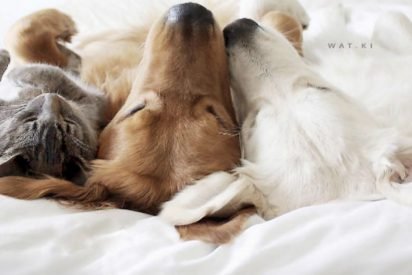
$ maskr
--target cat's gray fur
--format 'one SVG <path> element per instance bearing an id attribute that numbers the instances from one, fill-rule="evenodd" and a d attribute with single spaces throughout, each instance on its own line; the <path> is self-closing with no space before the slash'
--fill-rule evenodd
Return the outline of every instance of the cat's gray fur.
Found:
<path id="1" fill-rule="evenodd" d="M 87 163 L 95 157 L 97 149 L 97 140 L 99 131 L 104 125 L 104 114 L 105 100 L 102 93 L 96 89 L 83 84 L 77 77 L 57 67 L 41 64 L 27 65 L 13 69 L 2 77 L 4 63 L 8 64 L 9 60 L 6 52 L 0 51 L 0 176 L 33 176 L 48 175 L 67 179 L 79 184 L 84 182 L 88 168 Z"/>
<path id="2" fill-rule="evenodd" d="M 3 50 L 0 50 L 0 81 L 2 77 L 7 68 L 9 63 L 10 63 L 10 57 L 7 51 Z"/>

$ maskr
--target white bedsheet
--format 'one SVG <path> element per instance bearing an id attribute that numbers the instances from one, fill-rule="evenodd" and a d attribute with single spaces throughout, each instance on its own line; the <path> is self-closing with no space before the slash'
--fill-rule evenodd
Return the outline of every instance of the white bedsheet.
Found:
<path id="1" fill-rule="evenodd" d="M 22 201 L 0 196 L 0 275 L 37 274 L 41 275 L 66 274 L 212 274 L 326 274 L 380 274 L 385 275 L 412 274 L 412 209 L 388 201 L 366 202 L 339 202 L 300 209 L 268 222 L 255 217 L 250 221 L 250 227 L 231 244 L 218 247 L 197 241 L 181 242 L 174 228 L 156 218 L 140 213 L 122 210 L 111 210 L 84 212 L 65 208 L 52 201 Z M 345 40 L 348 35 L 333 34 L 330 27 L 326 33 L 325 25 L 335 19 L 336 3 L 343 3 L 348 30 L 365 36 L 366 42 L 370 42 L 374 24 L 379 15 L 390 10 L 402 11 L 412 19 L 412 1 L 367 0 L 359 1 L 303 0 L 313 19 L 311 28 L 305 37 L 307 42 L 306 50 L 312 61 L 318 63 L 320 72 L 326 68 L 321 66 L 324 54 L 340 56 L 342 52 L 328 50 L 326 44 L 331 38 Z M 127 14 L 123 1 L 116 6 L 101 5 L 91 10 L 90 1 L 81 0 L 86 8 L 79 17 L 81 30 L 90 31 L 128 23 L 137 15 L 138 0 Z M 22 15 L 38 7 L 53 6 L 58 2 L 31 0 L 29 6 L 19 9 L 10 1 L 0 0 L 7 8 L 0 11 L 0 35 L 4 34 L 5 26 Z M 390 81 L 401 81 L 404 89 L 412 94 L 412 78 L 405 78 L 412 65 L 411 57 L 404 56 L 404 65 L 396 68 L 403 73 L 397 73 L 398 77 Z M 330 69 L 326 72 L 338 87 L 344 88 L 354 75 Z M 344 51 L 363 64 L 367 56 L 378 53 L 371 51 L 365 51 L 358 55 Z M 115 14 L 120 19 L 107 18 L 103 21 L 98 20 L 100 10 Z M 387 68 L 380 63 L 380 67 L 371 67 L 368 72 L 372 74 L 376 70 L 385 72 Z M 372 85 L 369 78 L 360 79 L 364 86 Z M 379 83 L 380 88 L 393 85 L 387 79 L 387 83 Z M 68 2 L 67 10 L 74 10 Z M 14 11 L 7 14 L 3 10 Z"/>
<path id="2" fill-rule="evenodd" d="M 173 228 L 156 218 L 135 212 L 122 210 L 110 210 L 90 212 L 84 212 L 69 210 L 48 201 L 26 202 L 3 197 L 0 201 L 0 266 L 1 274 L 182 274 L 246 274 L 326 274 L 372 274 L 376 275 L 411 274 L 412 240 L 412 209 L 386 201 L 366 203 L 336 203 L 313 207 L 304 208 L 265 223 L 255 217 L 254 224 L 231 244 L 217 247 L 196 241 L 181 242 Z"/>

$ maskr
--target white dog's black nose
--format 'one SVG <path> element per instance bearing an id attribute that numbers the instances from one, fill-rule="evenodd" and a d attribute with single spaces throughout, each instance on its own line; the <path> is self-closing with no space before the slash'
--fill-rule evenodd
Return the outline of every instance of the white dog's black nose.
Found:
<path id="1" fill-rule="evenodd" d="M 239 41 L 244 41 L 245 43 L 247 39 L 253 35 L 253 34 L 259 26 L 256 22 L 250 19 L 245 18 L 237 20 L 236 21 L 230 24 L 223 30 L 225 40 L 225 44 L 227 48 L 235 44 Z"/>
<path id="2" fill-rule="evenodd" d="M 214 23 L 213 14 L 207 9 L 201 5 L 194 3 L 186 3 L 175 5 L 171 7 L 166 15 L 166 19 L 168 23 L 175 23 L 179 24 L 181 23 L 187 25 L 192 24 L 205 25 L 203 24 L 209 25 Z"/>

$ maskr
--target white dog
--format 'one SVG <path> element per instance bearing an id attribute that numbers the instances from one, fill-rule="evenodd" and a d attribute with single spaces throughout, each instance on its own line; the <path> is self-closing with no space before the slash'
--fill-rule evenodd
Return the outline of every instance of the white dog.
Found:
<path id="1" fill-rule="evenodd" d="M 242 165 L 231 173 L 223 172 L 214 173 L 186 188 L 165 204 L 160 216 L 176 225 L 190 224 L 210 215 L 219 215 L 231 213 L 245 204 L 252 204 L 266 220 L 300 207 L 342 199 L 387 198 L 406 204 L 412 205 L 412 185 L 399 182 L 407 176 L 406 164 L 410 165 L 412 158 L 412 140 L 399 134 L 397 130 L 376 119 L 368 110 L 332 86 L 307 66 L 289 42 L 279 32 L 260 26 L 250 19 L 241 19 L 225 28 L 225 34 L 230 63 L 235 101 L 242 130 L 241 136 L 244 160 Z"/>

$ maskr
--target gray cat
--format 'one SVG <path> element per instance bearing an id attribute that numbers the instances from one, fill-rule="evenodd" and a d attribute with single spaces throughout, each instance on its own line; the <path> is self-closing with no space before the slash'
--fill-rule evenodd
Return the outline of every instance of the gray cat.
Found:
<path id="1" fill-rule="evenodd" d="M 27 65 L 12 69 L 3 76 L 5 68 L 10 60 L 6 51 L 0 51 L 0 176 L 25 176 L 34 177 L 46 175 L 63 178 L 78 184 L 83 184 L 86 179 L 87 167 L 90 160 L 94 159 L 96 154 L 98 133 L 104 125 L 104 114 L 105 100 L 103 94 L 98 90 L 84 84 L 74 75 L 55 66 L 40 64 Z"/>

